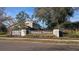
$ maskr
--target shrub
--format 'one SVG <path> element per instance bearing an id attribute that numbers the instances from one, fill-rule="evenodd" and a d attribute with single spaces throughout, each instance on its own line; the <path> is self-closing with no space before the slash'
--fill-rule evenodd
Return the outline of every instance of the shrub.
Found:
<path id="1" fill-rule="evenodd" d="M 66 34 L 64 36 L 72 38 L 79 38 L 79 31 L 69 30 L 70 31 L 65 31 Z"/>
<path id="2" fill-rule="evenodd" d="M 0 35 L 5 35 L 7 33 L 5 32 L 0 32 Z"/>
<path id="3" fill-rule="evenodd" d="M 42 38 L 49 39 L 47 38 L 52 38 L 56 37 L 52 35 L 54 34 L 29 34 L 27 35 L 26 36 L 26 37 L 31 38 Z"/>

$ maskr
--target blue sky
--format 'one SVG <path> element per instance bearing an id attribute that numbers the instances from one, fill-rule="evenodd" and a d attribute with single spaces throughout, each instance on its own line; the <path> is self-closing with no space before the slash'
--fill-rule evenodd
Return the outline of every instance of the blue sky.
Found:
<path id="1" fill-rule="evenodd" d="M 21 11 L 24 11 L 31 16 L 33 14 L 34 10 L 34 8 L 32 7 L 25 7 L 27 8 L 23 7 L 7 7 L 5 11 L 7 14 L 8 15 L 13 17 L 14 19 L 16 15 L 17 14 Z M 79 11 L 75 11 L 74 15 L 72 15 L 74 16 L 69 19 L 73 22 L 76 21 L 79 21 Z"/>
<path id="2" fill-rule="evenodd" d="M 16 13 L 17 15 L 20 11 L 24 11 L 28 14 L 29 14 L 30 17 L 33 13 L 34 9 L 35 8 L 30 7 L 24 8 L 26 7 L 7 7 L 5 11 L 7 14 L 7 15 L 11 16 L 15 18 L 16 17 Z"/>
<path id="3" fill-rule="evenodd" d="M 70 18 L 70 19 L 72 22 L 79 21 L 79 10 L 78 10 L 74 12 L 73 17 Z"/>

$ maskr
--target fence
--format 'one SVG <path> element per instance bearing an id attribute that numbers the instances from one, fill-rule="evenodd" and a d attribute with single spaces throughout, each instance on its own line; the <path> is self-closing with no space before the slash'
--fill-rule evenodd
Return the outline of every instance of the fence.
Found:
<path id="1" fill-rule="evenodd" d="M 32 34 L 43 34 L 41 33 L 46 34 L 52 34 L 54 32 L 52 31 L 31 31 Z"/>
<path id="2" fill-rule="evenodd" d="M 12 36 L 21 36 L 21 31 L 19 30 L 13 30 L 12 32 Z"/>

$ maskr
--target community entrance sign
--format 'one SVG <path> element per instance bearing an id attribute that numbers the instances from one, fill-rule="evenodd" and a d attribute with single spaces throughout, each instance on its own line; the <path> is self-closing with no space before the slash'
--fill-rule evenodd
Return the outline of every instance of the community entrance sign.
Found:
<path id="1" fill-rule="evenodd" d="M 26 29 L 21 29 L 23 30 L 13 30 L 12 32 L 12 36 L 26 36 Z"/>

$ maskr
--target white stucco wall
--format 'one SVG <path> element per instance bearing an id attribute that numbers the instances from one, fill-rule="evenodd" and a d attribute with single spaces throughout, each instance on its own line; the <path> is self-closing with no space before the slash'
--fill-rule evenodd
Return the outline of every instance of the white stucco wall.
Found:
<path id="1" fill-rule="evenodd" d="M 26 31 L 27 30 L 23 29 L 21 31 L 21 36 L 26 36 Z"/>
<path id="2" fill-rule="evenodd" d="M 56 35 L 54 36 L 59 37 L 59 29 L 54 29 L 53 31 L 53 35 Z"/>

